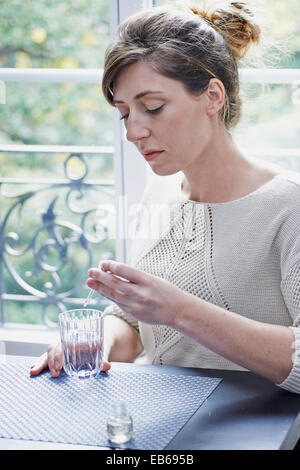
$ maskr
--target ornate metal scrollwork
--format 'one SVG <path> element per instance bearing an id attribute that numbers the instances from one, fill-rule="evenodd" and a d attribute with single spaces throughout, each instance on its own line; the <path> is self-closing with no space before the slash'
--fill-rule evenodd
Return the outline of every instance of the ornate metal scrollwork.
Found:
<path id="1" fill-rule="evenodd" d="M 98 262 L 98 256 L 114 258 L 114 248 L 105 246 L 109 240 L 109 230 L 105 222 L 111 215 L 108 204 L 99 210 L 98 200 L 103 198 L 111 202 L 111 212 L 113 212 L 113 191 L 93 181 L 87 181 L 88 166 L 83 154 L 73 153 L 66 158 L 64 165 L 66 180 L 40 184 L 37 189 L 13 194 L 5 192 L 5 185 L 10 184 L 9 179 L 0 180 L 1 199 L 5 201 L 5 208 L 0 219 L 0 293 L 1 321 L 5 321 L 6 301 L 39 303 L 41 307 L 40 313 L 44 323 L 50 326 L 57 325 L 48 316 L 47 311 L 49 307 L 55 307 L 58 312 L 82 305 L 84 292 L 83 286 L 87 276 L 87 269 Z M 81 166 L 79 175 L 71 174 L 72 159 L 77 159 Z M 92 192 L 98 195 L 93 205 L 90 200 L 85 204 L 86 196 Z M 105 306 L 107 302 L 99 297 L 97 302 L 99 306 Z M 36 185 L 38 181 L 32 180 L 31 185 Z M 20 181 L 22 188 L 25 184 Z M 26 180 L 26 185 L 31 183 Z"/>

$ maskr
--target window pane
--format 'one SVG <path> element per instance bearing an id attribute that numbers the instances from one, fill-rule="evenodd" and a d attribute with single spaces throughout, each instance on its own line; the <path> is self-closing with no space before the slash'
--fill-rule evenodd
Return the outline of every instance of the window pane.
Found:
<path id="1" fill-rule="evenodd" d="M 4 300 L 1 306 L 2 319 L 8 322 L 22 322 L 40 323 L 56 321 L 59 311 L 78 307 L 89 291 L 85 286 L 88 267 L 97 265 L 100 259 L 115 257 L 114 235 L 115 231 L 114 187 L 105 168 L 111 166 L 112 155 L 86 154 L 65 154 L 9 153 L 1 152 L 0 157 L 0 165 L 2 169 L 0 181 L 1 185 L 0 200 L 3 241 L 0 251 L 3 255 L 1 288 Z M 97 296 L 97 304 L 101 307 L 107 306 L 107 301 Z"/>
<path id="2" fill-rule="evenodd" d="M 265 59 L 266 66 L 282 68 L 300 68 L 300 31 L 299 27 L 300 21 L 300 15 L 299 0 L 262 0 L 259 2 L 253 2 L 258 10 L 257 11 L 262 13 L 262 18 L 257 17 L 265 36 L 262 41 L 262 45 L 266 52 L 261 54 Z M 173 3 L 169 0 L 155 0 L 156 6 L 161 6 Z M 204 2 L 199 2 L 200 7 Z M 190 2 L 187 0 L 186 2 L 189 6 Z M 192 3 L 197 5 L 197 1 Z"/>
<path id="3" fill-rule="evenodd" d="M 100 84 L 56 83 L 5 83 L 5 106 L 0 95 L 0 144 L 17 144 L 103 146 L 107 147 L 106 154 L 93 153 L 80 149 L 75 154 L 63 153 L 0 152 L 0 226 L 5 237 L 0 239 L 0 248 L 3 255 L 0 266 L 0 321 L 23 323 L 50 323 L 56 320 L 60 310 L 78 307 L 87 294 L 85 283 L 88 268 L 104 258 L 115 258 L 114 223 L 115 219 L 112 147 L 113 143 L 112 110 L 103 98 Z M 104 53 L 109 41 L 109 0 L 75 0 L 71 2 L 58 0 L 20 1 L 0 2 L 1 24 L 0 67 L 31 68 L 103 68 Z M 96 295 L 95 301 L 102 309 L 108 302 Z"/>
<path id="4" fill-rule="evenodd" d="M 0 2 L 0 11 L 1 15 L 0 30 L 1 43 L 0 52 L 0 67 L 79 68 L 103 68 L 104 51 L 109 41 L 109 0 L 74 0 L 70 1 L 52 0 L 10 0 Z"/>
<path id="5" fill-rule="evenodd" d="M 243 102 L 242 111 L 242 117 L 239 123 L 233 131 L 234 138 L 240 146 L 258 151 L 261 149 L 275 149 L 274 156 L 267 157 L 272 161 L 290 169 L 300 171 L 300 150 L 297 157 L 285 158 L 285 149 L 300 149 L 300 124 L 299 120 L 300 108 L 300 87 L 293 84 L 290 85 L 274 84 L 265 85 L 245 83 L 241 85 L 241 94 Z"/>
<path id="6" fill-rule="evenodd" d="M 297 157 L 285 158 L 284 149 L 295 149 L 300 148 L 300 125 L 299 121 L 300 109 L 300 81 L 295 82 L 291 80 L 291 84 L 269 84 L 241 83 L 241 95 L 243 103 L 241 120 L 238 126 L 233 130 L 233 134 L 240 146 L 249 148 L 256 152 L 266 148 L 277 149 L 273 156 L 262 156 L 291 169 L 300 171 L 300 150 Z M 298 0 L 277 0 L 271 1 L 264 0 L 258 4 L 264 16 L 258 19 L 264 33 L 262 37 L 262 47 L 250 49 L 250 62 L 240 62 L 240 67 L 293 68 L 300 68 L 300 9 Z M 156 0 L 156 5 L 160 6 L 173 3 L 167 0 Z M 280 149 L 284 150 L 280 156 Z"/>
<path id="7" fill-rule="evenodd" d="M 102 95 L 100 84 L 58 83 L 26 83 L 12 82 L 6 84 L 6 105 L 0 105 L 0 143 L 16 143 L 50 145 L 113 145 L 112 109 L 105 101 Z"/>

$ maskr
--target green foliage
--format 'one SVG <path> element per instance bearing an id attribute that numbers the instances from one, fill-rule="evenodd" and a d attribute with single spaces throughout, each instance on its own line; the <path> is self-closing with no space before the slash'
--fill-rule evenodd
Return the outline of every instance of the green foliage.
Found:
<path id="1" fill-rule="evenodd" d="M 0 67 L 31 68 L 73 68 L 102 69 L 104 53 L 109 41 L 109 0 L 74 0 L 70 1 L 48 0 L 0 1 Z M 100 84 L 46 83 L 6 83 L 6 105 L 0 105 L 0 143 L 15 143 L 49 145 L 99 145 L 109 146 L 113 145 L 112 120 L 112 110 L 103 99 Z M 38 179 L 65 180 L 64 162 L 68 154 L 4 153 L 0 154 L 0 176 L 8 178 L 29 178 L 37 183 L 17 185 L 2 184 L 1 211 L 1 224 L 10 207 L 18 199 L 11 196 L 43 188 Z M 20 251 L 27 246 L 41 223 L 42 211 L 46 209 L 55 195 L 60 195 L 55 208 L 59 214 L 59 218 L 80 226 L 80 217 L 66 208 L 65 199 L 68 188 L 40 192 L 26 203 L 21 212 L 16 208 L 6 228 L 6 234 L 13 231 L 19 235 L 20 239 L 9 244 Z M 68 291 L 78 284 L 77 296 L 85 297 L 88 291 L 84 284 L 87 276 L 88 259 L 86 251 L 77 242 L 69 246 L 69 259 L 60 272 L 61 280 L 60 293 Z M 8 259 L 17 273 L 31 286 L 41 291 L 54 284 L 50 273 L 36 270 L 36 256 L 30 248 L 24 255 L 17 257 L 8 255 Z M 17 303 L 9 300 L 6 304 L 6 321 L 32 323 L 43 323 L 41 306 L 31 302 Z M 111 154 L 85 156 L 89 171 L 87 177 L 88 181 L 113 180 L 113 162 Z M 73 201 L 81 210 L 100 207 L 109 201 L 113 206 L 113 199 L 105 197 L 96 191 L 85 191 L 84 197 Z M 92 243 L 93 263 L 97 263 L 103 256 L 114 256 L 114 239 L 110 238 L 102 243 Z M 26 291 L 15 282 L 8 271 L 4 270 L 5 291 L 10 294 L 25 295 Z M 49 248 L 44 259 L 50 265 L 60 264 L 57 251 Z M 38 237 L 36 246 L 38 250 L 52 236 L 44 229 Z M 93 225 L 98 222 L 94 211 L 87 220 L 88 232 L 93 235 Z M 47 316 L 52 321 L 56 321 L 59 309 L 49 306 Z M 72 158 L 71 173 L 80 172 L 80 165 Z M 63 239 L 69 235 L 67 228 L 60 228 L 60 235 Z M 9 199 L 2 194 L 11 195 Z"/>
<path id="2" fill-rule="evenodd" d="M 263 60 L 266 66 L 272 67 L 272 65 L 281 68 L 300 68 L 300 15 L 299 0 L 262 0 L 258 1 L 252 0 L 245 0 L 255 15 L 255 20 L 261 28 L 261 39 L 259 47 L 262 53 L 257 53 L 257 57 Z M 211 0 L 207 1 L 203 0 L 195 0 L 191 2 L 188 0 L 180 0 L 176 3 L 194 4 L 202 7 L 205 5 L 212 8 L 215 6 L 219 7 L 226 6 L 226 1 Z M 174 0 L 155 0 L 155 5 L 160 6 L 174 4 Z"/>
<path id="3" fill-rule="evenodd" d="M 232 131 L 237 142 L 241 147 L 254 149 L 265 148 L 298 148 L 300 144 L 300 82 L 285 85 L 252 83 L 241 83 L 241 95 L 243 104 L 241 121 L 237 127 Z M 239 65 L 240 67 L 273 68 L 300 68 L 300 15 L 299 0 L 267 0 L 255 1 L 246 1 L 252 8 L 262 32 L 260 44 L 250 48 L 246 56 Z M 300 161 L 283 160 L 279 163 L 291 168 L 300 171 Z M 210 6 L 224 4 L 221 2 L 194 0 L 194 4 L 201 6 L 205 5 Z M 156 0 L 156 5 L 160 6 L 175 3 L 171 0 Z M 185 3 L 190 4 L 189 0 L 181 0 Z"/>
<path id="4" fill-rule="evenodd" d="M 31 0 L 0 1 L 0 67 L 33 68 L 90 68 L 99 69 L 103 67 L 104 53 L 109 41 L 109 0 L 74 0 L 66 2 L 41 0 L 37 1 Z M 6 105 L 0 105 L 0 143 L 12 143 L 66 145 L 112 145 L 113 140 L 112 129 L 112 110 L 103 99 L 99 80 L 99 85 L 64 83 L 66 84 L 36 83 L 6 83 Z"/>
<path id="5" fill-rule="evenodd" d="M 50 0 L 2 0 L 0 4 L 1 14 L 0 33 L 1 41 L 0 56 L 1 60 L 0 67 L 18 67 L 22 64 L 32 67 L 66 68 L 70 67 L 77 68 L 98 68 L 103 66 L 104 51 L 109 41 L 109 0 L 94 1 L 90 0 L 74 0 L 70 1 Z"/>

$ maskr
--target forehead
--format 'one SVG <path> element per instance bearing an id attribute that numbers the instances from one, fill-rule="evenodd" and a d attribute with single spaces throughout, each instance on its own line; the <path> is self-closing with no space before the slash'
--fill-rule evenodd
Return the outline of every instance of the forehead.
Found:
<path id="1" fill-rule="evenodd" d="M 142 62 L 138 62 L 131 65 L 122 70 L 118 76 L 114 84 L 114 101 L 126 101 L 131 99 L 147 90 L 162 92 L 167 92 L 182 86 L 180 82 L 171 79 L 162 75 L 153 69 L 149 64 Z"/>

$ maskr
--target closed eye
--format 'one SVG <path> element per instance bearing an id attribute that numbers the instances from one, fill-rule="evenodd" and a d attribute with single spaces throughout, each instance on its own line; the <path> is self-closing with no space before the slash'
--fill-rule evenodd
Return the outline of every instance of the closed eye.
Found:
<path id="1" fill-rule="evenodd" d="M 157 108 L 153 109 L 147 109 L 146 112 L 151 114 L 155 114 L 160 112 L 163 109 L 164 105 L 162 105 Z M 121 120 L 127 119 L 129 115 L 129 113 L 126 114 L 121 116 L 120 119 Z"/>
<path id="2" fill-rule="evenodd" d="M 148 109 L 147 112 L 151 114 L 155 114 L 161 111 L 164 105 L 159 106 L 158 108 L 152 109 Z"/>
<path id="3" fill-rule="evenodd" d="M 121 120 L 127 119 L 129 115 L 129 113 L 126 114 L 121 116 L 120 119 Z"/>

